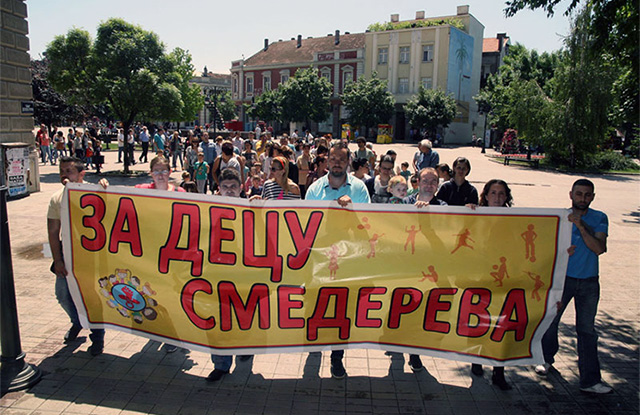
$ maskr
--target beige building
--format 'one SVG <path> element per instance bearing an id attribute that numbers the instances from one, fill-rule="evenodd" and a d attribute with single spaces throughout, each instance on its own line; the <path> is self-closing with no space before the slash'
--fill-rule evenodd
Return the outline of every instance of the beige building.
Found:
<path id="1" fill-rule="evenodd" d="M 470 13 L 468 6 L 458 6 L 456 15 L 425 18 L 425 11 L 418 11 L 414 20 L 400 21 L 398 14 L 391 15 L 391 25 L 397 27 L 391 30 L 377 31 L 367 31 L 365 38 L 366 51 L 364 76 L 369 79 L 375 71 L 380 78 L 388 81 L 388 90 L 394 94 L 396 101 L 396 113 L 392 122 L 395 140 L 418 139 L 411 130 L 402 107 L 414 95 L 418 92 L 420 86 L 427 88 L 439 88 L 454 96 L 458 105 L 456 120 L 440 133 L 446 143 L 467 143 L 471 141 L 472 133 L 481 134 L 481 127 L 477 120 L 477 107 L 472 97 L 478 94 L 481 74 L 484 26 Z"/>

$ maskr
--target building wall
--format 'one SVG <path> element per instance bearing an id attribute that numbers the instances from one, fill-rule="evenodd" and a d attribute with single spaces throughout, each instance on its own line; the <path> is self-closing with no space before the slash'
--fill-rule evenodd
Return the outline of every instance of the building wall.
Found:
<path id="1" fill-rule="evenodd" d="M 33 134 L 34 122 L 32 113 L 23 113 L 22 103 L 32 103 L 32 95 L 28 33 L 27 10 L 25 2 L 20 0 L 3 0 L 0 4 L 0 11 L 2 15 L 0 30 L 0 45 L 1 49 L 0 58 L 0 142 L 4 143 L 11 142 L 24 142 L 32 145 L 36 142 Z"/>
<path id="2" fill-rule="evenodd" d="M 40 185 L 38 158 L 35 147 L 33 108 L 30 63 L 27 14 L 27 7 L 24 0 L 1 0 L 0 5 L 1 18 L 0 23 L 0 143 L 25 143 L 30 145 L 28 166 L 29 170 L 28 191 L 32 192 L 39 191 Z M 4 170 L 0 168 L 0 174 L 4 174 Z"/>
<path id="3" fill-rule="evenodd" d="M 424 79 L 426 84 L 430 78 L 431 88 L 439 88 L 447 92 L 450 55 L 450 35 L 453 28 L 448 25 L 435 26 L 380 32 L 368 32 L 365 37 L 365 67 L 364 76 L 370 78 L 375 71 L 379 78 L 387 80 L 389 91 L 393 93 L 397 104 L 397 112 L 403 112 L 402 106 L 418 91 Z M 482 43 L 484 27 L 476 18 L 466 12 L 453 17 L 462 21 L 464 27 L 463 31 L 473 38 L 471 81 L 470 91 L 465 91 L 465 96 L 476 96 L 479 90 L 482 56 Z M 477 105 L 471 98 L 469 106 L 467 121 L 451 123 L 445 132 L 445 143 L 465 143 L 471 140 L 472 129 L 477 125 Z M 394 125 L 395 139 L 408 139 L 408 133 L 404 136 L 400 136 L 402 131 L 409 132 L 408 122 L 405 126 Z M 422 61 L 423 49 L 427 45 L 433 45 L 433 60 L 429 62 Z M 378 54 L 380 48 L 386 48 L 388 52 L 387 64 L 378 64 Z M 409 62 L 400 64 L 402 47 L 409 49 Z M 397 113 L 392 122 L 396 123 L 405 118 Z M 401 92 L 403 82 L 407 84 L 406 94 Z"/>

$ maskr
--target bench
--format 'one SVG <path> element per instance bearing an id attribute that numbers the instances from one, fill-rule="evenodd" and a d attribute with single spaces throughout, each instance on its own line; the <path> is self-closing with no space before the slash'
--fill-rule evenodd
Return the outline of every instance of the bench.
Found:
<path id="1" fill-rule="evenodd" d="M 526 162 L 530 164 L 533 168 L 538 168 L 540 160 L 544 159 L 546 157 L 543 155 L 539 155 L 517 154 L 505 154 L 497 157 L 504 157 L 504 165 L 508 165 L 511 160 Z"/>

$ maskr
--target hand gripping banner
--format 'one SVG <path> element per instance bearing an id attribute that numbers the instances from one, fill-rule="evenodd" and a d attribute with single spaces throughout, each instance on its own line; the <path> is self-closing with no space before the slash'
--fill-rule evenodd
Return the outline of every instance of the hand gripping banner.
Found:
<path id="1" fill-rule="evenodd" d="M 418 209 L 411 205 L 359 204 L 341 208 L 334 202 L 290 201 L 251 201 L 207 195 L 112 187 L 106 190 L 94 185 L 69 184 L 63 202 L 63 242 L 70 289 L 84 327 L 115 329 L 205 352 L 219 354 L 279 353 L 346 348 L 370 348 L 430 355 L 450 359 L 489 364 L 510 365 L 542 363 L 541 338 L 554 317 L 564 283 L 571 229 L 567 209 L 432 207 Z"/>

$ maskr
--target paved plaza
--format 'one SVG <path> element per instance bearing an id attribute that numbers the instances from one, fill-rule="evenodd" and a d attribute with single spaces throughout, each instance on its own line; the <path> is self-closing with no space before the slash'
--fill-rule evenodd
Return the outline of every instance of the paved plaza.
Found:
<path id="1" fill-rule="evenodd" d="M 70 321 L 57 302 L 54 293 L 54 275 L 48 270 L 52 260 L 43 255 L 43 244 L 47 243 L 46 214 L 49 198 L 60 186 L 57 166 L 40 165 L 41 192 L 8 203 L 13 263 L 22 346 L 28 362 L 38 366 L 44 373 L 42 380 L 29 390 L 7 394 L 0 401 L 0 414 L 197 414 L 340 414 L 363 413 L 386 414 L 639 414 L 639 378 L 638 348 L 640 288 L 640 175 L 585 175 L 595 183 L 596 198 L 591 206 L 608 214 L 610 223 L 607 253 L 601 256 L 601 296 L 597 323 L 603 379 L 615 389 L 610 395 L 592 396 L 579 392 L 573 307 L 567 308 L 561 326 L 560 349 L 554 368 L 546 378 L 539 377 L 531 367 L 508 367 L 505 373 L 514 390 L 502 391 L 491 384 L 491 370 L 487 367 L 483 378 L 470 375 L 470 364 L 422 356 L 427 370 L 414 374 L 405 360 L 407 355 L 376 350 L 347 350 L 344 361 L 348 376 L 340 380 L 332 379 L 329 372 L 329 352 L 255 355 L 251 360 L 234 363 L 231 373 L 218 382 L 209 383 L 204 380 L 213 367 L 209 355 L 184 349 L 167 355 L 158 342 L 116 331 L 107 330 L 104 354 L 94 358 L 86 351 L 90 344 L 87 330 L 83 330 L 79 341 L 64 345 L 62 340 Z M 516 207 L 569 207 L 569 187 L 580 175 L 538 170 L 516 165 L 506 166 L 480 153 L 478 147 L 438 148 L 441 162 L 452 164 L 456 156 L 467 156 L 472 166 L 469 180 L 480 190 L 486 180 L 497 178 L 505 179 L 512 188 Z M 374 145 L 378 154 L 392 148 L 398 152 L 398 161 L 410 161 L 416 149 L 413 144 Z M 121 169 L 122 164 L 115 164 L 117 151 L 102 152 L 106 157 L 105 171 Z M 110 177 L 111 184 L 131 186 L 151 179 Z M 100 177 L 91 172 L 84 178 L 95 184 Z M 131 169 L 146 170 L 149 164 L 137 164 Z M 180 171 L 171 175 L 179 181 Z"/>

